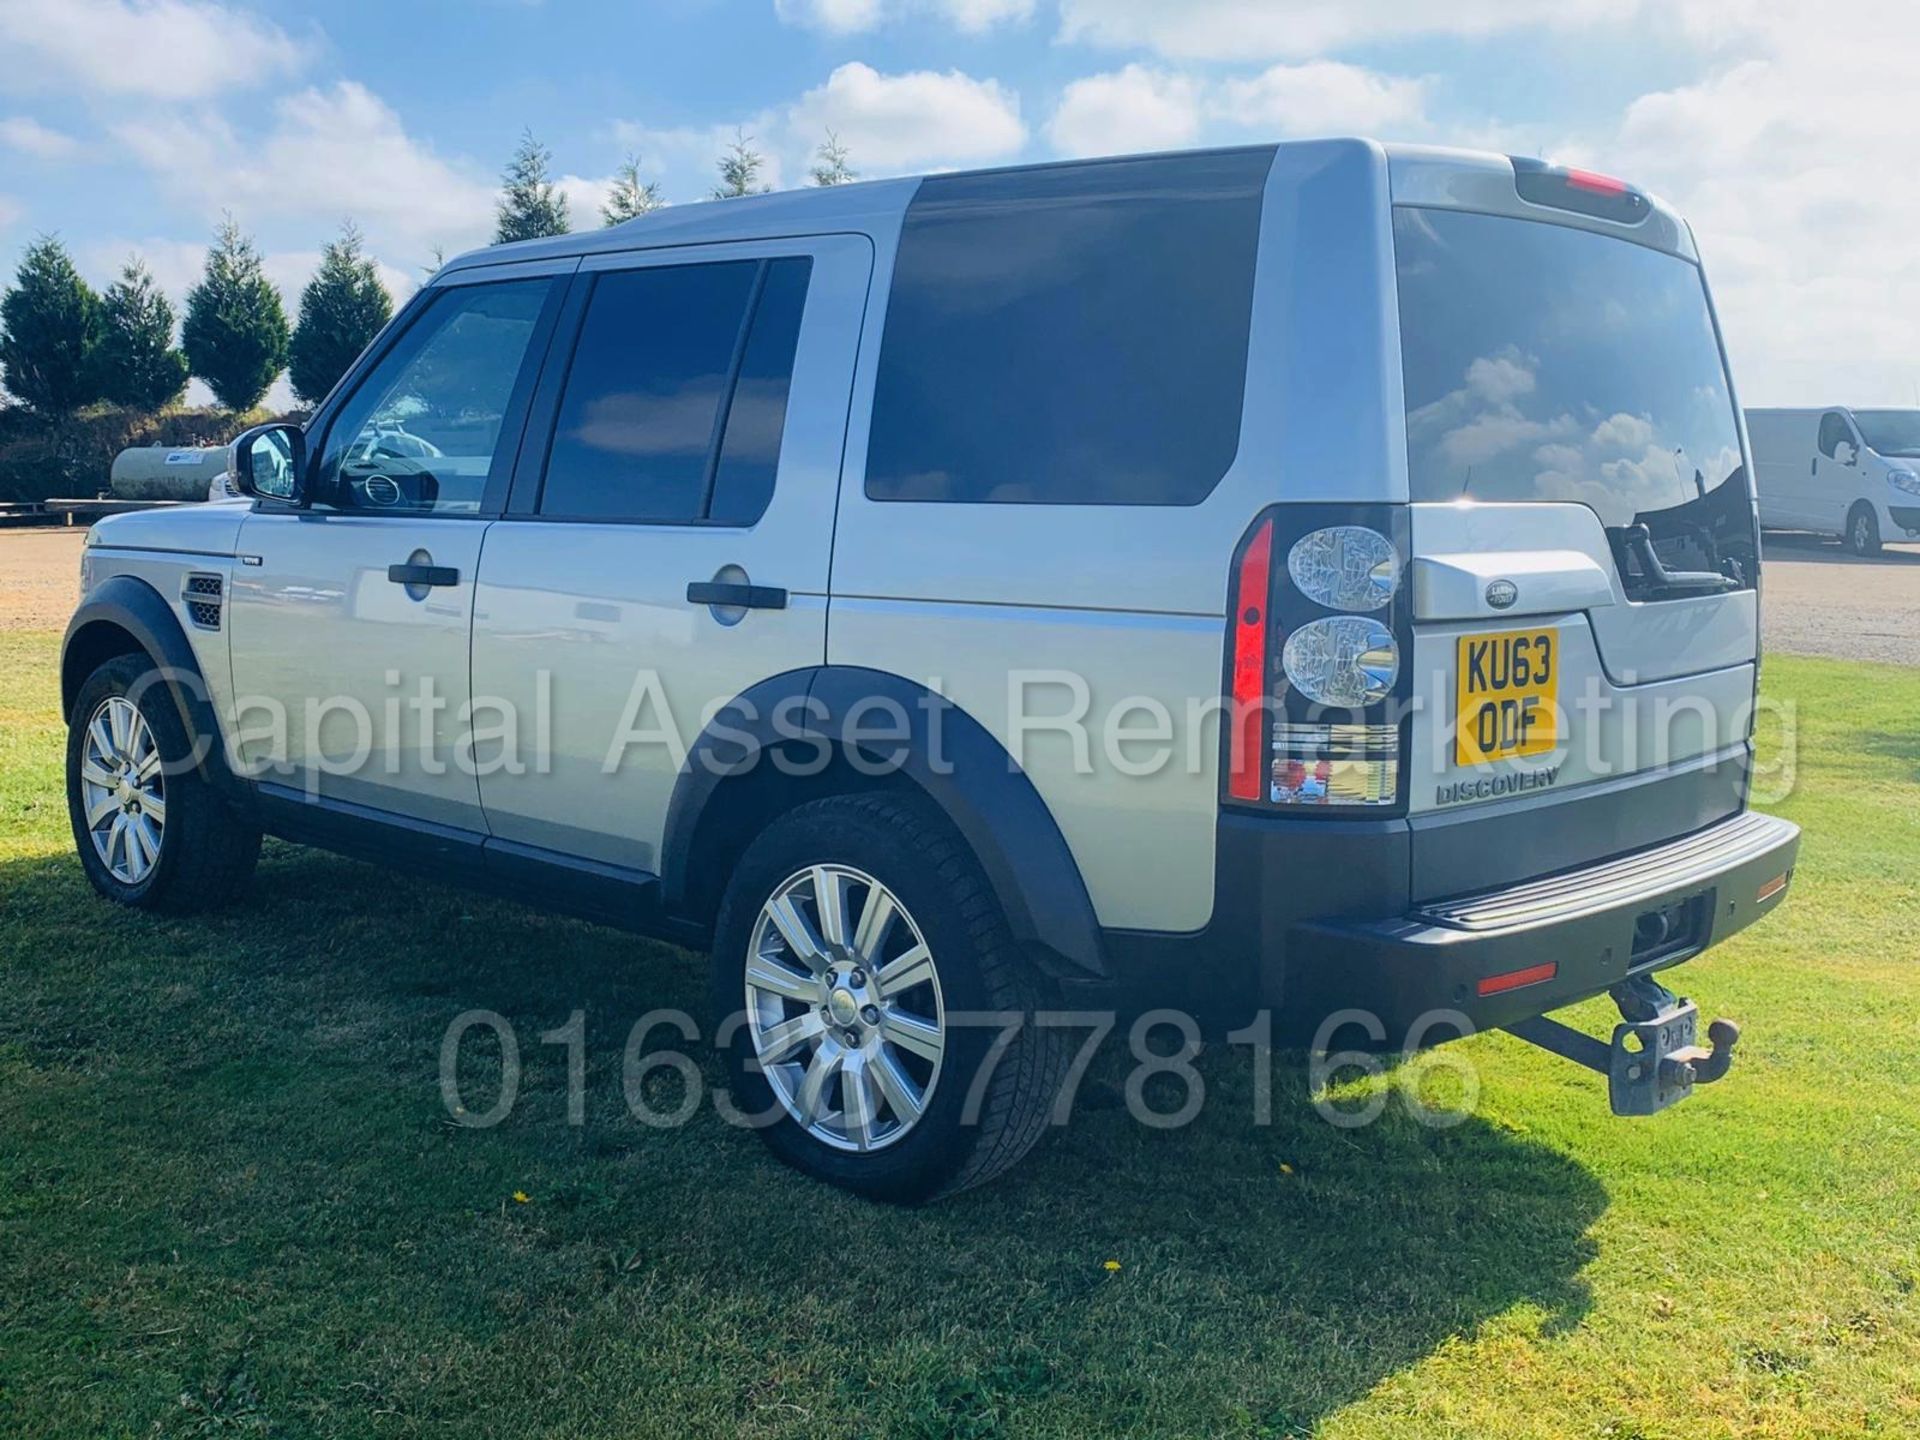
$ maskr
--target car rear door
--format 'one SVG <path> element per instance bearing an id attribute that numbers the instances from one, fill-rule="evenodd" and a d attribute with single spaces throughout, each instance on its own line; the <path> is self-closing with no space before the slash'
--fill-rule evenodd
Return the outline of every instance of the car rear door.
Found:
<path id="1" fill-rule="evenodd" d="M 1517 202 L 1510 216 L 1436 206 L 1400 206 L 1394 220 L 1412 513 L 1413 693 L 1409 793 L 1415 899 L 1493 886 L 1653 843 L 1724 818 L 1744 803 L 1757 643 L 1757 550 L 1753 492 L 1714 316 L 1683 229 L 1649 225 L 1648 202 L 1619 187 L 1639 205 L 1633 224 L 1571 209 L 1592 196 L 1569 195 L 1566 223 L 1552 223 L 1554 194 Z"/>

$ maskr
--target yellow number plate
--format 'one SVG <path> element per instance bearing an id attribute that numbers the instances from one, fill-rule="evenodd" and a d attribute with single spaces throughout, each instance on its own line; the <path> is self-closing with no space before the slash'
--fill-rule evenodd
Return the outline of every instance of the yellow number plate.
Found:
<path id="1" fill-rule="evenodd" d="M 1456 645 L 1456 765 L 1467 766 L 1550 753 L 1560 741 L 1560 716 L 1558 704 L 1558 633 L 1553 630 L 1524 630 L 1460 636 Z"/>

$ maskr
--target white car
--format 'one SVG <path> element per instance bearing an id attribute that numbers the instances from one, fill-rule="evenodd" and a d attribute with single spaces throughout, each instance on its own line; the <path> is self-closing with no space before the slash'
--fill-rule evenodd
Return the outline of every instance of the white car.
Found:
<path id="1" fill-rule="evenodd" d="M 1886 539 L 1920 538 L 1920 409 L 1748 409 L 1746 418 L 1754 459 L 1761 526 L 1836 535 L 1857 556 L 1877 554 Z"/>
<path id="2" fill-rule="evenodd" d="M 668 209 L 618 227 L 478 251 L 449 264 L 410 302 L 306 426 L 265 425 L 236 442 L 236 474 L 253 502 L 117 518 L 94 529 L 63 664 L 73 833 L 93 886 L 122 904 L 184 910 L 237 896 L 265 831 L 705 947 L 734 1096 L 786 1161 L 869 1195 L 922 1200 L 1000 1173 L 1043 1134 L 1078 1041 L 1048 1017 L 1176 1006 L 1216 1033 L 1266 1013 L 1275 1040 L 1335 1049 L 1428 1046 L 1474 1027 L 1505 1027 L 1605 1073 L 1617 1112 L 1651 1113 L 1725 1073 L 1735 1030 L 1720 1021 L 1696 1044 L 1697 1012 L 1655 978 L 1777 907 L 1796 863 L 1796 827 L 1749 811 L 1759 556 L 1738 412 L 1691 233 L 1675 215 L 1621 181 L 1509 157 L 1319 141 L 886 181 Z M 1605 993 L 1624 1015 L 1610 1041 L 1574 1032 L 1545 1013 Z"/>

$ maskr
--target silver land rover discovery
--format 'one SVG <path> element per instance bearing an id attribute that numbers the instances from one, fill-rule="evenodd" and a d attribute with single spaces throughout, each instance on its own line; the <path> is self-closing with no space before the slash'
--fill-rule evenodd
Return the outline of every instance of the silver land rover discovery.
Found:
<path id="1" fill-rule="evenodd" d="M 94 528 L 63 662 L 71 823 L 93 886 L 121 904 L 176 911 L 231 901 L 245 887 L 263 833 L 373 858 L 706 948 L 732 1091 L 784 1160 L 867 1195 L 918 1200 L 990 1179 L 1044 1132 L 1075 1046 L 1049 1015 L 1175 1007 L 1218 1030 L 1266 1013 L 1279 1044 L 1394 1048 L 1502 1026 L 1602 1072 L 1620 1113 L 1653 1112 L 1726 1072 L 1734 1037 L 1655 978 L 1779 905 L 1795 866 L 1796 828 L 1750 810 L 1759 564 L 1747 443 L 1690 230 L 1652 198 L 1610 177 L 1502 157 L 1331 140 L 953 174 L 671 208 L 607 230 L 486 249 L 451 262 L 402 311 L 304 427 L 262 426 L 235 444 L 235 481 L 252 502 L 118 517 Z M 1610 1040 L 1578 1033 L 1545 1013 L 1605 993 L 1623 1012 Z"/>

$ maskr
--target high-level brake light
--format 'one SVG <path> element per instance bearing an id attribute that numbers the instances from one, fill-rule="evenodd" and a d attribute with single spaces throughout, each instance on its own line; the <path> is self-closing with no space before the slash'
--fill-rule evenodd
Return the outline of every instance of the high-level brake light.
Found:
<path id="1" fill-rule="evenodd" d="M 1581 169 L 1568 168 L 1564 173 L 1565 181 L 1569 186 L 1608 196 L 1625 196 L 1630 189 L 1625 181 L 1606 175 Z"/>

